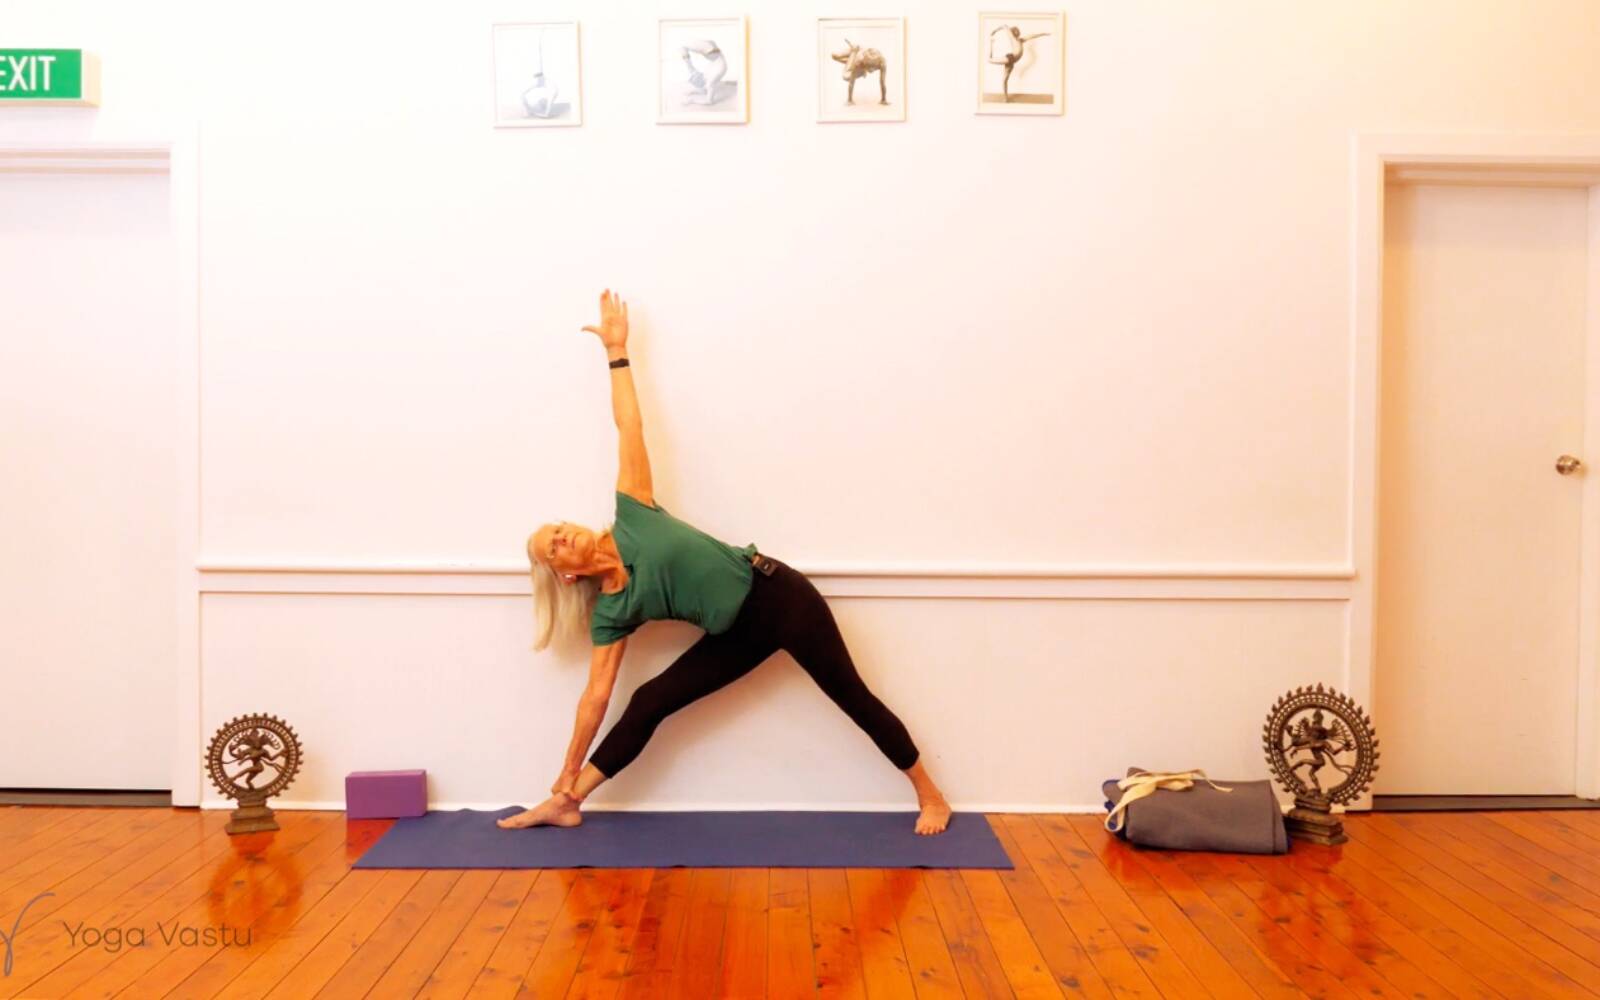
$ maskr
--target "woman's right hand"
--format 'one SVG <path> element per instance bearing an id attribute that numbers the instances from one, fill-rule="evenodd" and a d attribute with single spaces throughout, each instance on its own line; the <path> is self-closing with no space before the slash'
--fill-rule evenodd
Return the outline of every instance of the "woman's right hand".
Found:
<path id="1" fill-rule="evenodd" d="M 625 347 L 628 333 L 628 312 L 626 304 L 608 289 L 600 296 L 601 321 L 599 326 L 583 326 L 584 331 L 595 333 L 606 348 Z"/>
<path id="2" fill-rule="evenodd" d="M 574 784 L 579 773 L 575 770 L 563 770 L 551 787 L 552 795 L 564 793 L 575 797 Z"/>

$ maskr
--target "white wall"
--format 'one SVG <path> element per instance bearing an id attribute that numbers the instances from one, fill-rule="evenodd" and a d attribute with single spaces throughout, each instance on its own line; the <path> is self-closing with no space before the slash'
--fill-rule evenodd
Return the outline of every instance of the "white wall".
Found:
<path id="1" fill-rule="evenodd" d="M 739 128 L 653 125 L 653 15 L 693 13 L 678 5 L 470 5 L 399 16 L 392 4 L 282 5 L 252 18 L 196 4 L 159 19 L 114 5 L 30 1 L 7 5 L 4 38 L 98 50 L 105 66 L 103 111 L 0 111 L 4 138 L 84 135 L 198 121 L 201 187 L 201 561 L 236 566 L 446 564 L 518 570 L 523 538 L 541 520 L 608 518 L 617 460 L 602 351 L 580 327 L 604 284 L 632 301 L 635 367 L 660 498 L 678 514 L 736 545 L 751 541 L 820 578 L 866 677 L 906 720 L 957 804 L 1098 805 L 1098 782 L 1134 764 L 1260 777 L 1259 718 L 1286 687 L 1344 679 L 1347 637 L 1338 568 L 1349 561 L 1349 135 L 1355 131 L 1594 131 L 1600 128 L 1600 8 L 1592 3 L 1068 3 L 1066 116 L 1012 119 L 971 114 L 976 5 L 828 6 L 751 2 L 752 122 Z M 528 605 L 515 576 L 484 573 L 465 584 L 407 576 L 409 594 L 331 595 L 350 574 L 299 574 L 217 587 L 318 593 L 218 593 L 205 598 L 201 647 L 205 733 L 238 711 L 273 711 L 295 722 L 312 756 L 286 801 L 337 801 L 348 769 L 427 766 L 436 802 L 500 804 L 544 792 L 565 744 L 583 659 L 529 654 Z M 783 658 L 683 716 L 599 800 L 640 803 L 904 803 L 901 780 Z M 583 19 L 586 124 L 580 129 L 492 130 L 488 24 L 576 12 Z M 908 14 L 910 121 L 883 125 L 815 124 L 814 16 Z M 612 710 L 698 633 L 670 622 L 642 631 Z M 1037 569 L 1042 588 L 919 575 L 862 587 L 844 569 L 886 572 L 905 566 Z M 752 375 L 770 380 L 764 399 L 739 388 Z"/>

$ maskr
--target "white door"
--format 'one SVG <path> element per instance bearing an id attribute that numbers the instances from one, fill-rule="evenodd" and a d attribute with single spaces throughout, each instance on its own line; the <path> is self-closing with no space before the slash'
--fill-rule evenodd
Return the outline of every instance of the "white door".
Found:
<path id="1" fill-rule="evenodd" d="M 1584 449 L 1587 198 L 1582 188 L 1391 184 L 1387 192 L 1381 373 L 1379 503 L 1374 716 L 1382 719 L 1382 757 L 1373 790 L 1379 794 L 1574 794 L 1576 703 L 1581 488 L 1591 456 Z M 1565 476 L 1556 469 L 1563 454 L 1584 460 L 1586 467 Z"/>
<path id="2" fill-rule="evenodd" d="M 0 174 L 0 688 L 0 788 L 169 789 L 175 708 L 177 503 L 174 263 L 165 174 Z"/>

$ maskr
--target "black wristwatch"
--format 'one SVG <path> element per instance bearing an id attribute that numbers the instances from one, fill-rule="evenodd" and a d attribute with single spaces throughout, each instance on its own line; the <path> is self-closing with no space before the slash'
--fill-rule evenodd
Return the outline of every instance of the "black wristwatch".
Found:
<path id="1" fill-rule="evenodd" d="M 609 361 L 609 367 L 613 369 L 621 368 L 629 366 L 629 360 L 625 357 Z"/>

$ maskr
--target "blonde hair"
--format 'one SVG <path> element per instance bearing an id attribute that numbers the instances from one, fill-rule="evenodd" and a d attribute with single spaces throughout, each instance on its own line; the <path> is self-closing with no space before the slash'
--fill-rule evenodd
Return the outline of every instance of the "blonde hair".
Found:
<path id="1" fill-rule="evenodd" d="M 574 584 L 565 583 L 556 570 L 539 560 L 533 552 L 533 536 L 529 535 L 526 548 L 530 564 L 534 618 L 534 640 L 531 651 L 543 651 L 555 639 L 587 635 L 594 605 L 599 593 L 600 582 L 595 576 L 582 576 Z"/>

